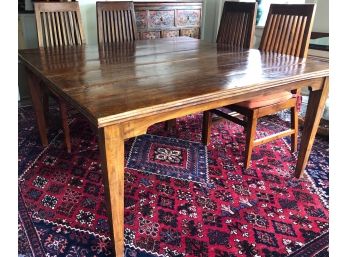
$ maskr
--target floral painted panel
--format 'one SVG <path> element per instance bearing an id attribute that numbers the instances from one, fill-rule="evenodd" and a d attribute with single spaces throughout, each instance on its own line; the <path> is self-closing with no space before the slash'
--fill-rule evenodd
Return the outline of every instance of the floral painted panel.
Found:
<path id="1" fill-rule="evenodd" d="M 174 37 L 178 37 L 179 35 L 179 30 L 166 30 L 162 31 L 162 36 L 163 38 Z"/>
<path id="2" fill-rule="evenodd" d="M 201 15 L 201 11 L 199 10 L 177 10 L 177 16 L 176 25 L 179 26 L 198 26 L 200 25 Z"/>
<path id="3" fill-rule="evenodd" d="M 181 29 L 181 36 L 186 36 L 194 38 L 200 38 L 200 29 L 198 28 L 192 28 L 188 29 Z"/>
<path id="4" fill-rule="evenodd" d="M 152 28 L 174 27 L 174 10 L 170 10 L 166 11 L 149 11 L 149 27 Z"/>
<path id="5" fill-rule="evenodd" d="M 148 31 L 146 32 L 142 32 L 141 35 L 141 39 L 154 39 L 162 37 L 160 35 L 160 31 Z"/>
<path id="6" fill-rule="evenodd" d="M 138 29 L 145 29 L 147 26 L 147 12 L 145 11 L 136 11 L 135 14 L 136 20 L 136 24 Z"/>

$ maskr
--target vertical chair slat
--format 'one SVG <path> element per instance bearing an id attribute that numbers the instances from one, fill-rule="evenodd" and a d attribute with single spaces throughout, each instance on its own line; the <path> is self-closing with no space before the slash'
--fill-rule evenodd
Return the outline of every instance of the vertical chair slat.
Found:
<path id="1" fill-rule="evenodd" d="M 111 9 L 111 11 L 109 11 L 110 15 L 110 19 L 111 31 L 111 36 L 112 36 L 111 40 L 112 42 L 116 42 L 115 35 L 115 23 L 113 22 L 114 20 L 114 13 Z"/>
<path id="2" fill-rule="evenodd" d="M 267 24 L 266 25 L 263 32 L 261 39 L 260 46 L 259 45 L 260 50 L 266 50 L 267 48 L 267 46 L 270 36 L 269 37 L 271 30 L 271 24 L 273 24 L 273 20 L 274 16 L 269 16 L 270 22 Z"/>
<path id="3" fill-rule="evenodd" d="M 72 13 L 74 25 L 75 35 L 77 40 L 77 44 L 80 45 L 82 44 L 81 37 L 80 38 L 81 32 L 80 34 L 79 27 L 77 21 L 77 16 L 76 12 L 74 12 Z"/>
<path id="4" fill-rule="evenodd" d="M 281 27 L 282 17 L 281 15 L 277 15 L 276 23 L 275 24 L 273 37 L 270 45 L 270 49 L 274 49 L 276 48 L 277 40 L 280 34 L 279 31 Z"/>
<path id="5" fill-rule="evenodd" d="M 274 47 L 274 50 L 277 52 L 279 52 L 278 49 L 280 45 L 281 41 L 281 38 L 284 32 L 285 18 L 287 18 L 283 15 L 281 15 L 281 17 L 279 25 L 277 32 L 277 35 Z"/>
<path id="6" fill-rule="evenodd" d="M 219 41 L 217 42 L 225 42 L 230 41 L 231 38 L 232 40 L 233 27 L 232 25 L 233 21 L 233 16 L 232 15 L 225 17 L 225 19 L 226 21 L 224 23 L 220 23 L 220 25 L 221 31 L 225 31 L 225 33 L 220 33 L 220 34 L 217 40 Z"/>
<path id="7" fill-rule="evenodd" d="M 59 14 L 60 18 L 61 30 L 62 30 L 63 40 L 63 45 L 68 45 L 68 41 L 66 33 L 66 29 L 65 25 L 64 16 L 63 12 L 60 12 Z"/>
<path id="8" fill-rule="evenodd" d="M 54 11 L 51 15 L 52 22 L 53 34 L 54 38 L 54 42 L 55 46 L 58 46 L 59 45 L 58 41 L 58 37 L 57 32 L 55 18 L 55 13 Z"/>
<path id="9" fill-rule="evenodd" d="M 61 26 L 59 12 L 57 12 L 55 13 L 56 27 L 57 25 L 58 40 L 59 46 L 62 46 L 63 45 L 62 40 Z"/>
<path id="10" fill-rule="evenodd" d="M 110 12 L 108 11 L 106 11 L 106 22 L 105 27 L 106 25 L 107 34 L 108 42 L 112 42 L 111 35 L 111 25 Z"/>
<path id="11" fill-rule="evenodd" d="M 270 25 L 270 31 L 268 36 L 266 48 L 263 50 L 268 51 L 273 47 L 272 42 L 274 41 L 275 37 L 275 29 L 277 25 L 278 19 L 278 15 L 272 15 L 273 19 L 272 17 L 272 23 Z"/>
<path id="12" fill-rule="evenodd" d="M 229 33 L 227 38 L 227 42 L 222 42 L 225 43 L 230 42 L 231 45 L 235 44 L 234 43 L 234 39 L 236 32 L 237 15 L 231 15 L 231 20 Z"/>
<path id="13" fill-rule="evenodd" d="M 126 36 L 127 40 L 125 41 L 129 41 L 131 38 L 130 28 L 129 24 L 130 26 L 129 17 L 129 11 L 125 11 L 124 16 L 125 14 L 125 26 L 127 34 Z"/>
<path id="14" fill-rule="evenodd" d="M 115 33 L 116 35 L 115 42 L 119 42 L 120 41 L 119 30 L 119 26 L 117 25 L 115 25 Z M 118 19 L 118 13 L 115 9 L 113 12 L 114 12 L 114 22 L 117 23 Z"/>
<path id="15" fill-rule="evenodd" d="M 288 45 L 287 52 L 289 55 L 293 55 L 292 51 L 293 49 L 294 39 L 296 32 L 297 25 L 298 23 L 298 19 L 299 17 L 294 15 L 293 20 L 293 22 L 289 37 L 289 38 L 288 42 L 289 41 Z"/>
<path id="16" fill-rule="evenodd" d="M 82 22 L 81 14 L 80 9 L 78 4 L 76 7 L 75 13 L 76 15 L 78 29 L 79 33 L 79 36 L 81 40 L 81 44 L 85 44 L 86 42 L 84 31 L 83 25 Z"/>
<path id="17" fill-rule="evenodd" d="M 281 35 L 279 45 L 277 49 L 278 52 L 283 54 L 284 53 L 283 50 L 285 38 L 287 36 L 289 21 L 289 15 L 285 15 L 284 17 L 284 21 Z"/>
<path id="18" fill-rule="evenodd" d="M 72 44 L 76 45 L 74 44 L 76 44 L 74 32 L 74 27 L 72 15 L 71 11 L 69 11 L 68 14 L 69 25 L 71 38 Z"/>
<path id="19" fill-rule="evenodd" d="M 48 28 L 50 43 L 51 46 L 54 46 L 54 41 L 52 29 L 51 18 L 51 14 L 49 11 L 47 14 Z"/>
<path id="20" fill-rule="evenodd" d="M 240 30 L 241 20 L 242 16 L 240 12 L 239 11 L 236 15 L 236 24 L 235 28 L 236 26 L 235 34 L 234 38 L 233 45 L 238 46 L 239 44 L 239 38 Z"/>
<path id="21" fill-rule="evenodd" d="M 119 42 L 123 42 L 122 26 L 121 17 L 120 18 L 121 14 L 120 11 L 117 11 L 117 22 L 118 30 Z"/>
<path id="22" fill-rule="evenodd" d="M 295 31 L 295 33 L 293 37 L 293 42 L 291 43 L 293 43 L 291 52 L 292 53 L 290 54 L 295 56 L 299 38 L 298 38 L 300 31 L 302 23 L 302 21 L 303 17 L 301 16 L 298 17 L 297 25 Z"/>
<path id="23" fill-rule="evenodd" d="M 106 23 L 107 25 L 106 16 L 106 11 L 102 11 L 102 21 L 103 19 L 102 28 L 102 37 L 104 42 L 108 42 L 107 34 Z"/>
<path id="24" fill-rule="evenodd" d="M 126 33 L 127 28 L 126 30 L 125 17 L 124 15 L 125 11 L 123 10 L 121 10 L 120 15 L 122 23 L 122 35 L 123 37 L 122 42 L 125 42 L 127 37 L 127 31 Z"/>
<path id="25" fill-rule="evenodd" d="M 282 53 L 287 54 L 289 54 L 287 50 L 289 41 L 289 35 L 290 35 L 293 24 L 294 16 L 292 15 L 290 15 L 288 21 L 287 26 L 286 33 L 284 33 L 284 41 L 282 49 L 281 48 Z"/>
<path id="26" fill-rule="evenodd" d="M 135 40 L 135 35 L 134 33 L 132 23 L 133 25 L 133 19 L 132 12 L 130 11 L 128 11 L 129 21 L 129 28 L 130 36 L 130 40 L 133 41 Z"/>
<path id="27" fill-rule="evenodd" d="M 304 35 L 304 33 L 307 21 L 307 17 L 303 17 L 301 26 L 299 34 L 299 40 L 297 46 L 297 48 L 295 56 L 300 56 L 301 48 Z"/>
<path id="28" fill-rule="evenodd" d="M 41 13 L 39 12 L 35 12 L 35 16 L 37 23 L 36 21 L 37 31 L 40 31 L 40 33 L 37 33 L 38 37 L 38 41 L 39 47 L 42 47 L 44 45 L 43 41 L 44 41 L 42 33 L 42 20 Z"/>
<path id="29" fill-rule="evenodd" d="M 66 45 L 71 45 L 72 43 L 70 28 L 68 17 L 68 13 L 66 12 L 63 13 L 64 17 L 64 21 L 66 30 L 67 40 L 68 38 L 68 44 Z"/>
<path id="30" fill-rule="evenodd" d="M 239 41 L 239 47 L 243 47 L 244 38 L 246 33 L 245 30 L 246 27 L 248 23 L 248 20 L 246 19 L 248 16 L 248 14 L 243 12 L 242 15 L 241 25 Z"/>
<path id="31" fill-rule="evenodd" d="M 42 13 L 43 17 L 43 22 L 44 30 L 46 46 L 47 45 L 49 46 L 50 43 L 49 38 L 48 32 L 47 23 L 46 13 L 44 12 Z"/>
<path id="32" fill-rule="evenodd" d="M 231 38 L 232 40 L 233 28 L 233 17 L 232 15 L 225 17 L 226 21 L 220 25 L 222 30 L 222 31 L 226 31 L 226 33 L 221 33 L 220 38 L 220 42 L 225 42 L 230 41 Z"/>
<path id="33" fill-rule="evenodd" d="M 246 29 L 249 25 L 249 15 L 248 13 L 244 13 L 243 18 L 242 24 L 242 28 L 240 42 L 240 47 L 243 47 L 245 40 L 247 32 Z"/>

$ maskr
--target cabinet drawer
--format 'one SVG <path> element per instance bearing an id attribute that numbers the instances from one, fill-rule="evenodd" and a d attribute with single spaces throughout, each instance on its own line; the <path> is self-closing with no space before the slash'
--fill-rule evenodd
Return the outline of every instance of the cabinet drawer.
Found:
<path id="1" fill-rule="evenodd" d="M 150 10 L 149 13 L 149 22 L 148 24 L 149 28 L 156 29 L 170 27 L 174 27 L 174 21 L 175 11 L 173 10 L 157 11 L 159 10 Z"/>
<path id="2" fill-rule="evenodd" d="M 136 11 L 135 13 L 137 29 L 146 29 L 147 25 L 147 12 L 145 11 Z"/>
<path id="3" fill-rule="evenodd" d="M 160 33 L 162 34 L 161 37 L 163 38 L 174 37 L 178 37 L 180 35 L 179 30 L 164 30 Z"/>
<path id="4" fill-rule="evenodd" d="M 200 26 L 201 20 L 201 10 L 197 9 L 195 10 L 177 10 L 176 19 L 176 26 Z"/>
<path id="5" fill-rule="evenodd" d="M 146 39 L 153 39 L 160 38 L 161 36 L 161 32 L 159 31 L 147 31 L 145 32 L 141 32 L 141 36 L 140 38 L 145 40 Z"/>
<path id="6" fill-rule="evenodd" d="M 180 32 L 180 36 L 188 36 L 194 38 L 200 38 L 200 29 L 198 28 L 189 28 L 187 29 L 181 29 Z"/>

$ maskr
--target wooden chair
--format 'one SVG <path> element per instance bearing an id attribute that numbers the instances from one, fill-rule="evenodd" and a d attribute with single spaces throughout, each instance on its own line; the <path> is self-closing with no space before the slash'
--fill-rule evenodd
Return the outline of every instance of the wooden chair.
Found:
<path id="1" fill-rule="evenodd" d="M 129 1 L 123 2 L 125 1 L 116 1 L 114 2 L 96 2 L 97 19 L 98 41 L 100 43 L 107 43 L 126 42 L 130 41 L 137 40 L 137 32 L 135 15 L 133 2 Z"/>
<path id="2" fill-rule="evenodd" d="M 256 2 L 252 3 L 244 2 L 225 2 L 221 19 L 218 33 L 216 42 L 219 43 L 228 44 L 235 47 L 247 48 L 251 48 L 253 44 L 256 20 Z"/>
<path id="3" fill-rule="evenodd" d="M 39 47 L 55 47 L 85 44 L 85 39 L 79 6 L 78 2 L 35 2 L 34 5 L 38 39 Z M 59 97 L 53 92 L 43 85 L 45 93 L 43 96 L 43 103 L 47 117 L 48 109 L 48 95 L 53 96 L 58 102 L 60 110 L 62 125 L 64 133 L 67 150 L 70 154 L 71 150 L 70 133 L 68 124 L 67 113 L 67 108 L 64 100 Z"/>
<path id="4" fill-rule="evenodd" d="M 299 94 L 297 90 L 290 92 L 283 92 L 256 98 L 226 107 L 230 111 L 243 115 L 245 119 L 239 119 L 238 117 L 232 116 L 220 110 L 213 110 L 204 112 L 203 119 L 203 131 L 202 142 L 209 145 L 212 117 L 210 116 L 214 113 L 238 124 L 244 127 L 246 131 L 246 140 L 244 168 L 249 168 L 251 157 L 253 147 L 287 136 L 291 135 L 291 151 L 297 151 L 298 122 L 297 101 Z M 315 4 L 300 4 L 296 5 L 284 4 L 271 4 L 269 12 L 259 48 L 260 51 L 283 54 L 304 58 L 307 56 L 310 37 L 314 18 L 315 8 Z M 255 140 L 257 120 L 258 118 L 291 108 L 291 128 L 285 131 L 263 138 Z"/>

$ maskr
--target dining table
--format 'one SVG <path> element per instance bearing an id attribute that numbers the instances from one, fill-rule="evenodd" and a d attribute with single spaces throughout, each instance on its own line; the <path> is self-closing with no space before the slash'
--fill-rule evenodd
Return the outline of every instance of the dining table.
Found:
<path id="1" fill-rule="evenodd" d="M 287 90 L 289 91 L 308 87 L 310 91 L 307 110 L 297 157 L 296 169 L 290 173 L 299 179 L 304 173 L 328 93 L 329 83 L 329 64 L 327 60 L 319 58 L 301 58 L 270 52 L 263 52 L 257 49 L 243 49 L 186 37 L 176 37 L 98 45 L 87 45 L 41 48 L 18 50 L 19 59 L 26 67 L 28 83 L 42 146 L 48 145 L 45 115 L 42 99 L 47 88 L 69 104 L 87 118 L 98 135 L 100 155 L 112 243 L 117 257 L 124 256 L 124 202 L 125 140 L 144 134 L 149 126 L 164 121 L 171 121 L 183 116 L 221 107 L 254 98 Z"/>

